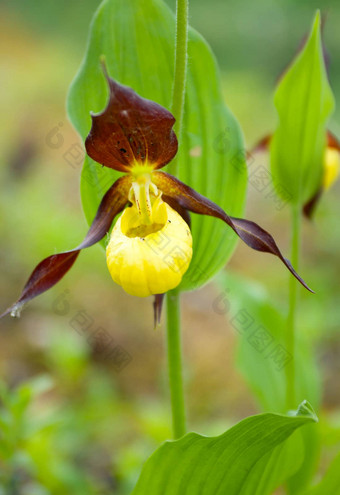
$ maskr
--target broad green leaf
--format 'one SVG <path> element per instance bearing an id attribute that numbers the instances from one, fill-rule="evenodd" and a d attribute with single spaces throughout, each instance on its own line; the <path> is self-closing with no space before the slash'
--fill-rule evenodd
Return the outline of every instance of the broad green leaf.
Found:
<path id="1" fill-rule="evenodd" d="M 144 467 L 132 495 L 193 495 L 199 493 L 203 495 L 236 495 L 254 493 L 257 487 L 258 477 L 252 477 L 253 470 L 257 470 L 257 463 L 261 463 L 263 469 L 262 459 L 288 438 L 300 427 L 316 420 L 315 414 L 308 403 L 303 403 L 295 416 L 287 416 L 268 413 L 250 417 L 242 421 L 222 435 L 215 437 L 205 437 L 192 432 L 178 440 L 166 442 L 149 458 Z"/>
<path id="2" fill-rule="evenodd" d="M 321 482 L 311 489 L 304 493 L 304 495 L 329 495 L 327 494 L 336 495 L 340 495 L 340 453 L 335 458 L 332 463 Z"/>
<path id="3" fill-rule="evenodd" d="M 320 13 L 317 11 L 308 40 L 302 50 L 297 56 L 279 84 L 274 100 L 280 122 L 271 141 L 271 165 L 274 183 L 278 192 L 284 199 L 301 205 L 313 197 L 321 185 L 323 170 L 323 158 L 326 142 L 326 128 L 329 117 L 334 107 L 334 98 L 328 81 L 323 54 L 320 30 Z"/>
<path id="4" fill-rule="evenodd" d="M 170 108 L 173 76 L 175 21 L 174 15 L 161 0 L 106 0 L 100 6 L 93 20 L 86 54 L 81 67 L 70 89 L 68 100 L 68 111 L 72 122 L 84 140 L 90 129 L 90 111 L 100 112 L 105 106 L 108 95 L 105 81 L 100 68 L 99 57 L 105 55 L 109 74 L 120 82 L 131 87 L 141 95 Z M 240 216 L 243 210 L 246 185 L 246 169 L 244 159 L 244 146 L 238 124 L 223 102 L 216 63 L 209 47 L 198 33 L 190 28 L 189 39 L 189 61 L 186 100 L 182 137 L 179 148 L 178 159 L 179 178 L 217 203 L 231 215 Z M 231 255 L 236 243 L 236 236 L 221 222 L 212 218 L 192 215 L 192 227 L 194 250 L 191 265 L 182 282 L 181 289 L 188 290 L 202 285 L 225 264 Z M 83 168 L 81 190 L 84 210 L 88 221 L 92 220 L 103 193 L 118 175 L 86 158 Z"/>
<path id="5" fill-rule="evenodd" d="M 260 406 L 265 411 L 276 411 L 285 412 L 286 408 L 285 401 L 286 379 L 284 366 L 289 365 L 290 359 L 285 350 L 284 336 L 286 329 L 286 320 L 282 312 L 273 305 L 272 299 L 261 285 L 229 273 L 220 273 L 217 280 L 222 294 L 221 300 L 215 303 L 228 308 L 227 319 L 238 337 L 237 354 L 237 364 Z M 306 427 L 293 438 L 291 444 L 278 448 L 278 452 L 272 457 L 271 462 L 275 465 L 275 455 L 278 459 L 278 466 L 287 466 L 287 478 L 295 474 L 290 480 L 289 484 L 294 494 L 310 480 L 318 457 L 320 440 L 318 428 Z M 299 364 L 296 369 L 296 387 L 297 399 L 300 401 L 306 398 L 318 408 L 320 403 L 320 378 L 315 360 L 312 351 L 312 342 L 300 333 L 296 348 L 296 360 Z M 301 442 L 308 455 L 304 457 L 298 472 L 298 466 L 289 472 L 289 461 Z M 287 464 L 280 460 L 280 456 L 287 460 Z"/>
<path id="6" fill-rule="evenodd" d="M 320 428 L 313 428 L 309 425 L 298 433 L 300 433 L 305 453 L 302 463 L 298 470 L 288 479 L 287 483 L 288 493 L 292 495 L 298 495 L 303 492 L 310 483 L 314 475 L 320 457 L 321 441 Z"/>
<path id="7" fill-rule="evenodd" d="M 285 483 L 300 467 L 305 456 L 305 450 L 301 436 L 301 432 L 308 428 L 313 427 L 313 425 L 309 425 L 301 430 L 295 431 L 290 437 L 260 459 L 252 470 L 248 478 L 246 486 L 240 493 L 240 495 L 271 495 L 275 489 Z"/>

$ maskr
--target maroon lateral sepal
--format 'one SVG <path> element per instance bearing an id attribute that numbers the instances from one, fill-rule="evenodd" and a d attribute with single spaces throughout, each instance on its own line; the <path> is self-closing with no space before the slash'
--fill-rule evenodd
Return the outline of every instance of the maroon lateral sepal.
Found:
<path id="1" fill-rule="evenodd" d="M 92 114 L 92 128 L 85 142 L 86 151 L 93 160 L 107 167 L 123 172 L 127 172 L 137 163 L 141 165 L 147 164 L 156 169 L 164 166 L 173 159 L 177 152 L 178 145 L 176 136 L 173 130 L 175 119 L 169 111 L 157 103 L 140 96 L 130 88 L 122 85 L 112 79 L 108 74 L 104 64 L 103 67 L 104 72 L 109 88 L 109 101 L 104 111 L 96 115 Z"/>
<path id="2" fill-rule="evenodd" d="M 296 272 L 288 259 L 284 258 L 273 238 L 270 234 L 254 222 L 243 219 L 228 216 L 220 207 L 174 177 L 164 172 L 153 172 L 153 181 L 164 194 L 175 199 L 182 207 L 194 213 L 212 216 L 222 220 L 233 229 L 236 234 L 250 247 L 255 250 L 272 254 L 276 256 L 280 259 L 299 282 L 308 290 L 313 292 L 304 281 Z"/>
<path id="3" fill-rule="evenodd" d="M 123 176 L 116 181 L 110 188 L 104 196 L 98 209 L 97 213 L 83 242 L 75 249 L 50 256 L 41 261 L 33 271 L 26 284 L 18 300 L 1 315 L 0 318 L 10 313 L 14 316 L 19 316 L 22 308 L 24 304 L 51 288 L 68 272 L 76 260 L 81 250 L 89 247 L 100 241 L 107 234 L 116 215 L 123 210 L 128 200 L 128 194 L 131 184 L 131 178 L 128 176 Z"/>

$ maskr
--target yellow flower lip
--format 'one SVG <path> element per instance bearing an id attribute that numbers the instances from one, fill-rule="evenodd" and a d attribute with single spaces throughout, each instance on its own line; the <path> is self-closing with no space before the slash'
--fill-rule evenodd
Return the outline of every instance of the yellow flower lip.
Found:
<path id="1" fill-rule="evenodd" d="M 189 266 L 192 255 L 192 239 L 189 227 L 179 214 L 159 198 L 155 200 L 156 210 L 154 214 L 157 221 L 161 217 L 165 222 L 161 227 L 153 232 L 142 237 L 135 235 L 126 236 L 126 228 L 133 225 L 133 220 L 138 214 L 134 205 L 126 209 L 118 220 L 112 232 L 110 240 L 106 250 L 108 269 L 114 281 L 120 285 L 129 294 L 141 297 L 157 294 L 162 294 L 178 286 Z"/>
<path id="2" fill-rule="evenodd" d="M 340 173 L 340 154 L 337 148 L 327 147 L 325 152 L 324 159 L 324 166 L 323 185 L 323 189 L 328 190 L 337 179 Z"/>
<path id="3" fill-rule="evenodd" d="M 180 215 L 162 200 L 162 194 L 153 182 L 150 167 L 136 166 L 131 172 L 132 184 L 129 193 L 129 201 L 133 204 L 126 208 L 113 229 L 110 241 L 107 247 L 107 262 L 110 273 L 114 281 L 121 285 L 126 292 L 140 297 L 144 297 L 155 294 L 162 294 L 178 286 L 191 261 L 192 253 L 192 239 L 189 227 Z"/>

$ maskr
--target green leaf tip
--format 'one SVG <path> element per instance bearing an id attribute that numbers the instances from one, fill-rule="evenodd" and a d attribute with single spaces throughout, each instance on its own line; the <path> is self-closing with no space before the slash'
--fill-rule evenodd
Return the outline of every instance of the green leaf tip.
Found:
<path id="1" fill-rule="evenodd" d="M 313 32 L 316 29 L 321 27 L 321 14 L 320 9 L 317 9 L 315 13 L 313 27 Z"/>
<path id="2" fill-rule="evenodd" d="M 310 418 L 313 422 L 318 422 L 318 418 L 313 408 L 310 403 L 306 400 L 304 400 L 299 406 L 296 412 L 296 416 L 301 416 Z"/>
<path id="3" fill-rule="evenodd" d="M 320 45 L 321 51 L 322 54 L 321 38 L 321 23 L 322 25 L 321 18 L 321 14 L 319 9 L 318 9 L 315 14 L 315 15 L 307 43 L 305 44 L 307 45 L 310 43 L 314 42 L 316 47 L 317 49 Z"/>
<path id="4" fill-rule="evenodd" d="M 328 81 L 325 58 L 321 36 L 321 13 L 317 10 L 305 43 L 281 78 L 274 97 L 274 101 L 280 121 L 270 143 L 271 167 L 274 182 L 278 195 L 287 201 L 301 207 L 313 197 L 319 189 L 323 178 L 323 164 L 326 147 L 327 127 L 329 118 L 334 108 L 334 97 Z"/>

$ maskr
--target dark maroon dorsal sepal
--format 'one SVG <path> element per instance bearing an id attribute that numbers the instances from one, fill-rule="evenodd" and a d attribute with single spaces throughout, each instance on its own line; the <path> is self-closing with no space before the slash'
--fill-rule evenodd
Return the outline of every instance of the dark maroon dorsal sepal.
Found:
<path id="1" fill-rule="evenodd" d="M 172 160 L 177 152 L 178 145 L 176 136 L 172 128 L 175 122 L 173 115 L 163 107 L 155 102 L 143 98 L 130 88 L 120 84 L 108 76 L 105 66 L 102 67 L 109 87 L 109 101 L 104 111 L 98 114 L 92 114 L 92 128 L 85 142 L 86 150 L 89 156 L 97 162 L 107 167 L 123 172 L 129 172 L 134 165 L 149 165 L 156 169 L 164 166 Z"/>

